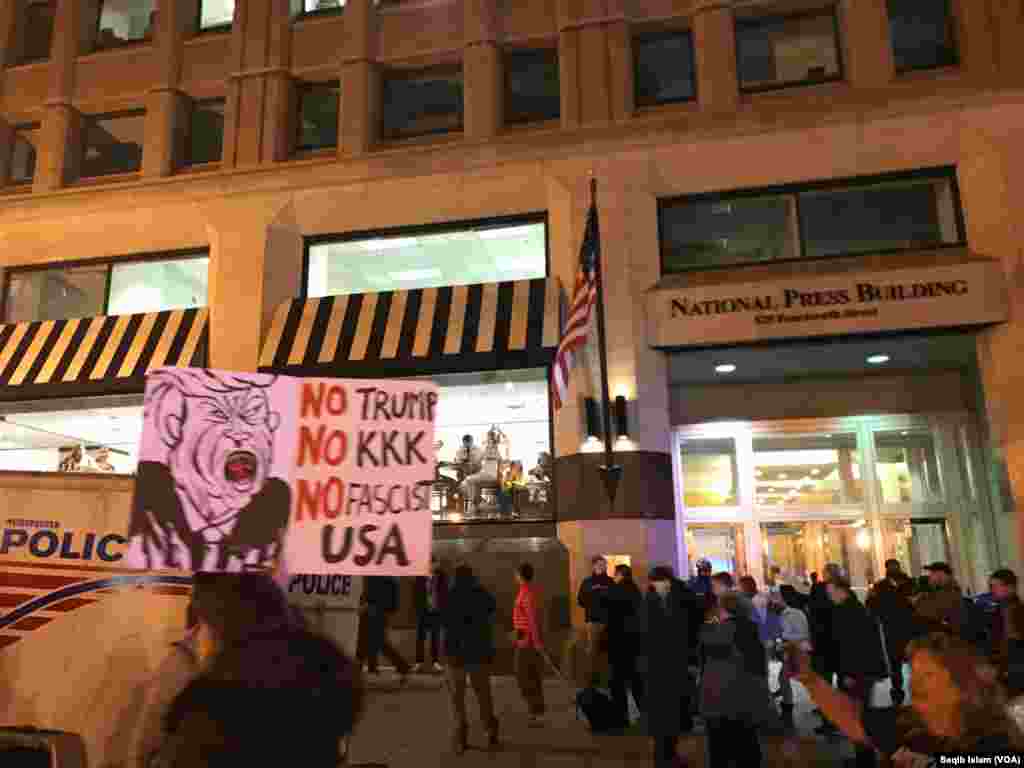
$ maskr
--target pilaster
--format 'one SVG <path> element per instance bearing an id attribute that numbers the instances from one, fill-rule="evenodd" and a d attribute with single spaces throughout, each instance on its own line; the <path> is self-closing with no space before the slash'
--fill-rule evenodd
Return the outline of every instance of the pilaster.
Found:
<path id="1" fill-rule="evenodd" d="M 711 112 L 735 112 L 739 103 L 739 91 L 736 54 L 735 25 L 731 9 L 723 4 L 710 4 L 697 11 L 693 19 L 693 32 L 698 100 L 701 108 Z"/>

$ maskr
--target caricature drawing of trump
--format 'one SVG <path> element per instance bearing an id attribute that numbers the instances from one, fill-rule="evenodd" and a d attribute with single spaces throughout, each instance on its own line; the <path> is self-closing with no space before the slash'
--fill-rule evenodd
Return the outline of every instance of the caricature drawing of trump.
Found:
<path id="1" fill-rule="evenodd" d="M 158 437 L 140 457 L 131 517 L 128 560 L 149 569 L 236 570 L 267 567 L 278 554 L 289 517 L 290 491 L 287 482 L 273 476 L 275 436 L 282 418 L 273 410 L 269 391 L 277 377 L 193 369 L 164 368 L 149 375 L 144 405 L 146 428 Z"/>

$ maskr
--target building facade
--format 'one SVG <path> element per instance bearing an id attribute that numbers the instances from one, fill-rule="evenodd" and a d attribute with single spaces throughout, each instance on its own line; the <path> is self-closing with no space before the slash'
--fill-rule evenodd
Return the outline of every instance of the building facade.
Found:
<path id="1" fill-rule="evenodd" d="M 1019 364 L 1024 152 L 1014 137 L 1024 124 L 1024 8 L 1020 0 L 881 0 L 709 2 L 698 0 L 437 0 L 320 2 L 279 0 L 0 0 L 0 179 L 0 261 L 5 271 L 0 356 L 0 469 L 46 471 L 75 466 L 131 472 L 143 375 L 159 363 L 343 376 L 432 376 L 442 385 L 438 460 L 453 465 L 464 434 L 479 444 L 498 426 L 498 467 L 521 463 L 525 487 L 509 505 L 486 489 L 479 507 L 462 507 L 440 477 L 434 507 L 439 552 L 477 560 L 510 593 L 510 569 L 525 557 L 540 564 L 555 622 L 581 621 L 572 596 L 596 553 L 645 569 L 666 561 L 685 572 L 701 556 L 721 568 L 799 581 L 837 560 L 864 586 L 892 556 L 914 571 L 929 560 L 949 559 L 965 585 L 982 590 L 988 569 L 1020 563 L 1021 527 L 1014 508 L 1024 489 L 1024 368 Z M 592 180 L 597 178 L 612 396 L 627 400 L 614 448 L 624 474 L 611 504 L 597 474 L 604 452 L 584 403 L 598 394 L 594 366 L 584 359 L 562 410 L 551 410 L 547 380 L 565 294 L 574 280 Z"/>

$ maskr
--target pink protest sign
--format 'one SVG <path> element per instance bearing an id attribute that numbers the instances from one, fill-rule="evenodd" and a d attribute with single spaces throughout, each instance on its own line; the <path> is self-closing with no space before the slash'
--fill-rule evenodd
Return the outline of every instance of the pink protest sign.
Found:
<path id="1" fill-rule="evenodd" d="M 225 570 L 261 569 L 274 565 L 290 573 L 392 575 L 424 574 L 429 570 L 432 529 L 429 507 L 430 485 L 434 475 L 433 433 L 438 391 L 429 382 L 307 379 L 195 369 L 162 368 L 147 377 L 144 425 L 126 558 L 128 566 L 150 569 Z"/>

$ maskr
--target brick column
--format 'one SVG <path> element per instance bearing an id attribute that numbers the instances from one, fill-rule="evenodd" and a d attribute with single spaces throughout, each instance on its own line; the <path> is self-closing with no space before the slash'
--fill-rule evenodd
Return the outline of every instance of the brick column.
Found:
<path id="1" fill-rule="evenodd" d="M 19 49 L 17 34 L 17 26 L 18 0 L 0 0 L 0 54 L 3 58 L 0 65 L 7 66 L 12 63 L 15 51 Z"/>
<path id="2" fill-rule="evenodd" d="M 159 73 L 155 87 L 146 96 L 146 111 L 145 140 L 142 161 L 142 177 L 159 177 L 171 175 L 180 159 L 180 151 L 189 109 L 188 101 L 179 90 L 183 53 L 183 44 L 186 30 L 192 27 L 194 19 L 189 16 L 198 10 L 194 0 L 161 0 L 155 33 L 155 46 L 158 59 Z"/>
<path id="3" fill-rule="evenodd" d="M 997 52 L 1001 78 L 1006 82 L 1017 84 L 1024 81 L 1024 47 L 1019 43 L 1024 37 L 1024 5 L 1018 0 L 991 0 L 995 20 L 994 41 Z"/>
<path id="4" fill-rule="evenodd" d="M 49 72 L 48 95 L 45 114 L 41 126 L 34 191 L 45 192 L 60 188 L 67 180 L 75 177 L 80 159 L 80 117 L 71 104 L 73 93 L 75 60 L 79 52 L 86 8 L 76 0 L 57 0 Z"/>
<path id="5" fill-rule="evenodd" d="M 352 0 L 345 7 L 344 39 L 339 77 L 340 87 L 339 134 L 338 150 L 339 156 L 358 156 L 367 153 L 376 141 L 379 94 L 379 88 L 377 68 L 372 59 L 373 44 L 376 33 L 376 9 L 373 0 Z"/>
<path id="6" fill-rule="evenodd" d="M 736 56 L 735 26 L 732 11 L 727 3 L 711 2 L 699 8 L 693 19 L 693 36 L 695 55 L 698 100 L 702 109 L 713 112 L 735 112 L 739 103 L 739 91 Z"/>
<path id="7" fill-rule="evenodd" d="M 972 79 L 984 82 L 994 77 L 997 71 L 997 50 L 994 44 L 997 34 L 997 21 L 994 17 L 990 3 L 976 0 L 951 0 L 951 8 L 956 17 L 955 33 L 959 52 L 961 69 Z M 1020 46 L 1020 39 L 1017 38 L 1016 46 Z"/>
<path id="8" fill-rule="evenodd" d="M 5 185 L 9 175 L 15 133 L 12 125 L 0 117 L 0 185 Z"/>
<path id="9" fill-rule="evenodd" d="M 579 59 L 579 31 L 575 25 L 577 12 L 573 0 L 557 0 L 557 20 L 559 32 L 558 48 L 560 91 L 560 119 L 562 128 L 571 129 L 580 125 L 580 92 L 582 79 L 580 74 Z"/>
<path id="10" fill-rule="evenodd" d="M 842 39 L 847 77 L 853 86 L 863 88 L 881 87 L 890 82 L 895 74 L 886 0 L 847 0 L 841 7 L 843 26 L 847 34 Z"/>
<path id="11" fill-rule="evenodd" d="M 608 23 L 606 27 L 606 38 L 608 49 L 610 111 L 612 120 L 625 120 L 632 116 L 635 109 L 634 69 L 633 64 L 632 39 L 629 25 L 624 16 Z"/>
<path id="12" fill-rule="evenodd" d="M 464 4 L 464 43 L 463 64 L 465 137 L 483 139 L 496 135 L 503 123 L 504 90 L 502 53 L 498 43 L 495 0 L 478 0 Z"/>

